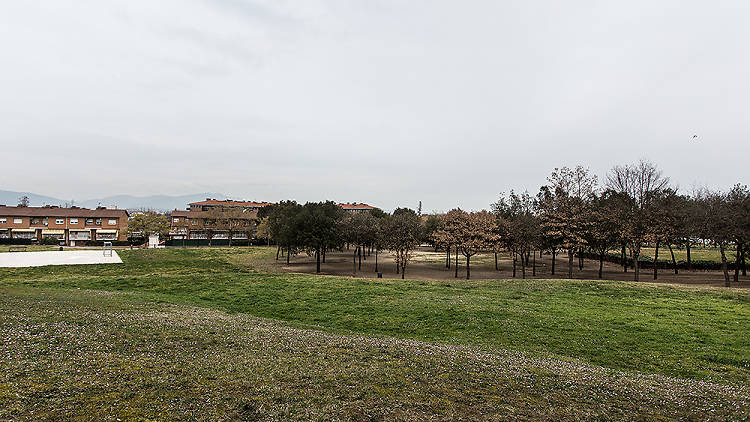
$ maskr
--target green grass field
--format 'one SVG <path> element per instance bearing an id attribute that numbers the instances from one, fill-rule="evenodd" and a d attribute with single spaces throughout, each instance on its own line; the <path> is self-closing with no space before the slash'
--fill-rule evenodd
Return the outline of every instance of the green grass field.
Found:
<path id="1" fill-rule="evenodd" d="M 0 306 L 2 313 L 0 356 L 0 419 L 67 419 L 91 413 L 139 419 L 258 419 L 503 419 L 742 419 L 750 409 L 750 292 L 738 289 L 703 288 L 602 281 L 512 280 L 434 282 L 352 278 L 276 273 L 272 264 L 272 248 L 120 250 L 124 265 L 107 265 L 0 269 Z"/>
<path id="2" fill-rule="evenodd" d="M 701 247 L 691 247 L 691 260 L 696 261 L 721 262 L 721 256 L 719 248 Z M 666 262 L 671 261 L 671 254 L 667 247 L 662 246 L 659 250 L 659 255 L 658 260 Z M 673 248 L 676 261 L 687 261 L 687 252 L 685 248 Z M 641 256 L 646 257 L 653 258 L 655 253 L 655 247 L 645 247 L 641 249 Z M 725 252 L 728 261 L 734 261 L 736 252 L 736 249 L 730 249 Z M 621 252 L 618 250 L 611 250 L 610 253 L 617 255 Z"/>

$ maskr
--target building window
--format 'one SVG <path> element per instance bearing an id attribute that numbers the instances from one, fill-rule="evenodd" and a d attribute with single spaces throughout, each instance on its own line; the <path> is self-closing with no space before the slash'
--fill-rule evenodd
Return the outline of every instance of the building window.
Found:
<path id="1" fill-rule="evenodd" d="M 91 239 L 90 232 L 88 231 L 83 232 L 75 231 L 70 231 L 69 236 L 70 240 L 89 240 Z"/>
<path id="2" fill-rule="evenodd" d="M 97 233 L 96 236 L 97 240 L 116 240 L 115 235 L 115 233 Z"/>
<path id="3" fill-rule="evenodd" d="M 179 218 L 173 218 L 173 222 L 175 223 L 179 223 Z"/>
<path id="4" fill-rule="evenodd" d="M 38 218 L 32 218 L 31 220 L 31 224 L 35 225 L 40 223 L 40 219 Z"/>
<path id="5" fill-rule="evenodd" d="M 111 225 L 115 225 L 117 224 L 117 220 L 113 219 L 109 219 L 111 220 L 108 220 L 108 224 Z"/>
<path id="6" fill-rule="evenodd" d="M 93 218 L 90 218 L 86 219 L 86 224 L 94 224 L 94 220 Z"/>
<path id="7" fill-rule="evenodd" d="M 78 224 L 78 218 L 71 218 L 70 220 L 70 224 Z"/>
<path id="8" fill-rule="evenodd" d="M 7 222 L 7 218 L 0 218 L 0 224 L 6 224 Z"/>
<path id="9" fill-rule="evenodd" d="M 55 223 L 58 225 L 60 225 L 65 224 L 64 219 L 56 219 Z"/>
<path id="10" fill-rule="evenodd" d="M 102 223 L 102 219 L 98 218 L 100 219 L 96 219 L 95 222 L 96 225 L 101 225 Z"/>
<path id="11" fill-rule="evenodd" d="M 20 218 L 14 218 L 13 223 L 16 224 L 22 224 L 22 219 Z"/>

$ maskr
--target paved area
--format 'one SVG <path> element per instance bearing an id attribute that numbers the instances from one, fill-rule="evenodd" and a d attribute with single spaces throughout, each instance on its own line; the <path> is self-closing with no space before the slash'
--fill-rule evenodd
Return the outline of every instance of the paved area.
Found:
<path id="1" fill-rule="evenodd" d="M 112 251 L 112 256 L 104 256 L 102 250 L 87 250 L 71 251 L 66 251 L 17 252 L 0 253 L 0 267 L 28 267 L 52 265 L 104 264 L 115 263 L 123 263 L 116 251 Z"/>

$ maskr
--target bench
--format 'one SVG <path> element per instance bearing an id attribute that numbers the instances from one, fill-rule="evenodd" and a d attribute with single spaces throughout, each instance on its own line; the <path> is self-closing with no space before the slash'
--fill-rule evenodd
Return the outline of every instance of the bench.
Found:
<path id="1" fill-rule="evenodd" d="M 27 250 L 27 246 L 10 246 L 8 250 L 10 252 L 16 252 L 25 251 Z"/>

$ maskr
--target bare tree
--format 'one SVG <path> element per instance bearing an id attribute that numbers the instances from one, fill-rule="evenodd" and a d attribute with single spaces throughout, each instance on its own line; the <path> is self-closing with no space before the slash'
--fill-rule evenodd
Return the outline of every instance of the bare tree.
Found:
<path id="1" fill-rule="evenodd" d="M 614 213 L 617 203 L 615 198 L 610 191 L 606 191 L 600 196 L 594 197 L 588 210 L 586 230 L 584 236 L 585 242 L 599 256 L 599 263 L 598 278 L 602 280 L 603 274 L 603 264 L 605 256 L 608 250 L 619 241 L 619 223 L 616 218 Z"/>
<path id="2" fill-rule="evenodd" d="M 730 280 L 727 263 L 726 252 L 728 246 L 734 237 L 733 218 L 728 199 L 728 195 L 719 191 L 703 190 L 696 199 L 699 203 L 702 211 L 700 216 L 701 222 L 701 238 L 712 240 L 720 249 L 722 268 L 724 275 L 726 287 L 730 287 Z"/>
<path id="3" fill-rule="evenodd" d="M 634 280 L 639 281 L 640 267 L 638 261 L 642 247 L 647 238 L 648 232 L 649 216 L 655 200 L 669 186 L 669 179 L 663 176 L 661 171 L 657 169 L 655 165 L 643 160 L 636 164 L 621 166 L 616 166 L 607 174 L 607 187 L 619 195 L 618 217 L 620 221 L 622 238 L 629 244 L 634 267 Z"/>
<path id="4" fill-rule="evenodd" d="M 727 193 L 727 205 L 731 221 L 730 226 L 731 228 L 733 241 L 736 247 L 735 256 L 734 282 L 738 282 L 741 268 L 744 276 L 746 273 L 746 267 L 745 262 L 746 248 L 750 239 L 750 191 L 747 186 L 737 184 Z"/>

